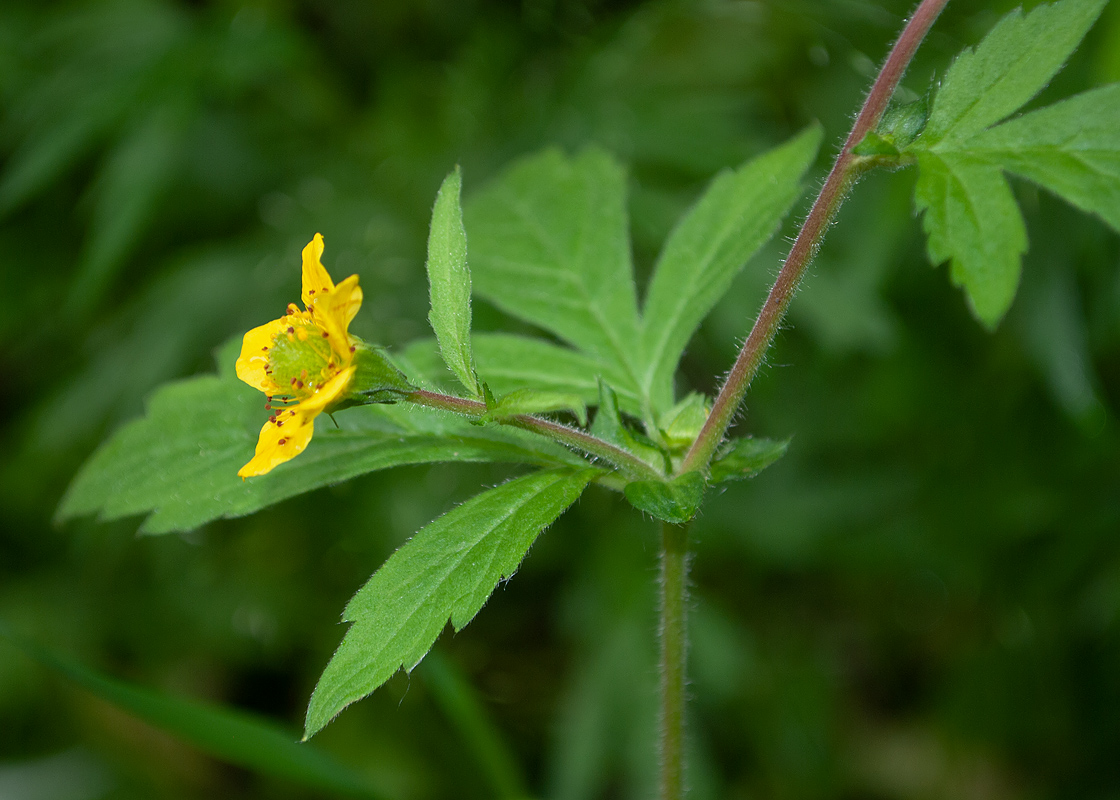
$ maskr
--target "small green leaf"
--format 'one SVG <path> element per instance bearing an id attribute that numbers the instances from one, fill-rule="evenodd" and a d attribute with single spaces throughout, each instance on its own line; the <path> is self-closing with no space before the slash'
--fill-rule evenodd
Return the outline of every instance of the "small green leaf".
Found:
<path id="1" fill-rule="evenodd" d="M 427 270 L 430 284 L 430 322 L 435 332 L 444 361 L 465 387 L 475 396 L 481 395 L 474 366 L 471 344 L 471 275 L 467 260 L 467 244 L 460 203 L 461 171 L 458 166 L 446 178 L 440 188 L 433 209 L 428 244 Z"/>
<path id="2" fill-rule="evenodd" d="M 587 425 L 587 408 L 579 394 L 525 388 L 515 390 L 498 398 L 495 403 L 488 403 L 488 416 L 492 419 L 498 420 L 522 414 L 534 414 L 561 411 L 568 411 L 575 415 L 583 427 Z"/>
<path id="3" fill-rule="evenodd" d="M 920 174 L 915 189 L 915 205 L 923 215 L 923 227 L 926 232 L 929 257 L 934 264 L 950 261 L 950 278 L 955 285 L 963 287 L 971 307 L 978 319 L 990 328 L 994 328 L 1009 308 L 1017 289 L 1022 254 L 1027 248 L 1027 237 L 1024 223 L 1013 195 L 999 167 L 986 160 L 964 153 L 918 151 Z"/>
<path id="4" fill-rule="evenodd" d="M 258 432 L 267 414 L 261 394 L 237 379 L 232 368 L 240 343 L 223 349 L 221 376 L 203 376 L 165 385 L 151 398 L 145 415 L 123 426 L 93 454 L 74 479 L 56 513 L 59 520 L 96 513 L 102 520 L 149 514 L 140 530 L 149 533 L 190 530 L 213 519 L 245 515 L 304 492 L 373 471 L 399 465 L 443 461 L 500 461 L 551 466 L 586 463 L 567 449 L 536 435 L 504 427 L 477 428 L 460 418 L 422 408 L 395 406 L 362 406 L 337 413 L 338 429 L 327 419 L 317 419 L 315 436 L 305 452 L 264 476 L 247 481 L 237 478 L 237 470 L 252 456 Z"/>
<path id="5" fill-rule="evenodd" d="M 688 395 L 662 417 L 659 424 L 669 446 L 674 449 L 683 449 L 691 445 L 707 420 L 710 410 L 708 400 L 703 394 L 693 392 Z"/>
<path id="6" fill-rule="evenodd" d="M 460 630 L 477 614 L 499 581 L 513 575 L 537 535 L 574 502 L 599 471 L 560 469 L 533 473 L 479 494 L 426 526 L 391 556 L 348 604 L 343 620 L 354 623 L 323 673 L 311 699 L 306 722 L 306 738 L 313 736 L 347 705 L 370 694 L 401 667 L 410 672 L 426 654 L 449 619 L 455 630 Z"/>
<path id="7" fill-rule="evenodd" d="M 667 466 L 665 454 L 642 436 L 641 439 L 626 426 L 619 411 L 617 396 L 612 387 L 600 379 L 599 388 L 599 402 L 591 429 L 592 435 L 628 450 L 659 471 L 665 470 Z"/>
<path id="8" fill-rule="evenodd" d="M 899 148 L 893 142 L 876 131 L 869 131 L 857 145 L 852 148 L 852 153 L 858 156 L 870 157 L 879 156 L 898 156 L 900 152 Z"/>
<path id="9" fill-rule="evenodd" d="M 692 519 L 700 507 L 706 486 L 702 475 L 698 472 L 688 472 L 668 482 L 656 481 L 637 481 L 627 484 L 623 490 L 628 501 L 636 508 L 646 512 L 658 519 L 675 524 L 682 524 Z"/>
<path id="10" fill-rule="evenodd" d="M 12 634 L 0 622 L 0 636 L 19 648 L 38 663 L 60 674 L 105 701 L 223 761 L 278 779 L 295 782 L 319 791 L 368 798 L 384 797 L 364 776 L 340 764 L 311 745 L 297 743 L 295 735 L 266 719 L 242 711 L 166 694 L 111 678 L 52 652 L 30 641 Z"/>
<path id="11" fill-rule="evenodd" d="M 656 264 L 644 305 L 642 323 L 642 356 L 639 371 L 639 387 L 643 395 L 649 398 L 655 411 L 662 412 L 672 406 L 672 381 L 679 359 L 697 327 L 723 294 L 750 257 L 777 232 L 779 225 L 801 193 L 803 173 L 814 160 L 822 136 L 820 126 L 813 126 L 792 140 L 744 164 L 736 170 L 722 172 L 674 228 Z"/>
<path id="12" fill-rule="evenodd" d="M 781 458 L 786 452 L 790 443 L 790 439 L 780 440 L 747 437 L 734 440 L 723 447 L 711 464 L 710 471 L 710 479 L 713 484 L 752 477 Z"/>
<path id="13" fill-rule="evenodd" d="M 519 161 L 466 203 L 465 218 L 471 239 L 472 269 L 476 292 L 513 316 L 547 329 L 624 377 L 626 389 L 636 393 L 632 364 L 639 326 L 629 242 L 624 170 L 611 155 L 591 147 L 572 158 L 553 148 Z"/>
<path id="14" fill-rule="evenodd" d="M 927 147 L 936 142 L 967 138 L 1008 117 L 1038 93 L 1061 68 L 1098 17 L 1107 0 L 1060 0 L 1049 5 L 1041 5 L 1025 15 L 1017 9 L 1004 17 L 974 50 L 965 50 L 951 66 L 935 98 L 924 137 Z"/>

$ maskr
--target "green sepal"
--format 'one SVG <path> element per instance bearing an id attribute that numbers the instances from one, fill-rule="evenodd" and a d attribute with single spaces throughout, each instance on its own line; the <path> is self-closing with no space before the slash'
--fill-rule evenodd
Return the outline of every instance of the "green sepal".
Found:
<path id="1" fill-rule="evenodd" d="M 670 481 L 658 481 L 652 480 L 631 482 L 624 487 L 625 496 L 632 506 L 660 520 L 678 525 L 693 519 L 701 504 L 706 486 L 703 476 L 696 471 L 683 474 Z"/>
<path id="2" fill-rule="evenodd" d="M 561 411 L 568 411 L 576 416 L 581 426 L 587 426 L 587 408 L 581 397 L 576 393 L 531 389 L 527 388 L 515 390 L 496 399 L 487 387 L 486 392 L 488 412 L 486 417 L 491 420 L 498 420 L 522 414 L 534 414 Z"/>
<path id="3" fill-rule="evenodd" d="M 731 441 L 723 447 L 712 463 L 709 472 L 709 478 L 712 483 L 719 483 L 753 477 L 783 456 L 788 448 L 791 439 L 777 440 L 747 437 Z"/>
<path id="4" fill-rule="evenodd" d="M 707 398 L 702 394 L 693 392 L 688 395 L 662 416 L 658 424 L 669 448 L 675 451 L 689 447 L 699 434 L 710 413 L 710 408 Z"/>
<path id="5" fill-rule="evenodd" d="M 397 402 L 404 395 L 417 389 L 393 363 L 384 348 L 362 342 L 358 344 L 354 356 L 354 364 L 356 369 L 347 398 L 350 402 L 344 402 L 341 407 L 371 403 Z"/>
<path id="6" fill-rule="evenodd" d="M 599 383 L 600 400 L 590 431 L 592 435 L 623 448 L 629 451 L 658 470 L 667 470 L 669 466 L 664 452 L 643 436 L 639 436 L 626 427 L 618 408 L 617 394 L 601 377 Z"/>

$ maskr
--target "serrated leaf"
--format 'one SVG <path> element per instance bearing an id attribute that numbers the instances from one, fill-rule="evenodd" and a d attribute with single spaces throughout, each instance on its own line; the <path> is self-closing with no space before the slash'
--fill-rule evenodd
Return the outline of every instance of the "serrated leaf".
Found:
<path id="1" fill-rule="evenodd" d="M 150 534 L 193 529 L 213 519 L 245 515 L 304 492 L 373 471 L 399 465 L 445 461 L 497 461 L 548 466 L 585 464 L 568 450 L 538 436 L 508 428 L 478 428 L 457 417 L 418 407 L 366 406 L 336 413 L 338 429 L 326 417 L 316 421 L 316 434 L 305 453 L 265 475 L 247 482 L 237 477 L 237 470 L 251 457 L 265 412 L 260 393 L 237 380 L 230 365 L 237 352 L 227 349 L 222 376 L 203 376 L 165 385 L 150 400 L 145 416 L 122 426 L 84 465 L 67 491 L 56 516 L 61 520 L 96 513 L 102 520 L 149 514 L 140 529 Z"/>
<path id="2" fill-rule="evenodd" d="M 384 797 L 364 776 L 344 766 L 312 746 L 297 743 L 294 735 L 264 718 L 245 712 L 168 694 L 114 679 L 11 633 L 0 622 L 0 636 L 19 648 L 40 664 L 58 673 L 105 701 L 225 762 L 265 775 L 331 793 L 370 798 Z"/>
<path id="3" fill-rule="evenodd" d="M 711 464 L 709 475 L 712 484 L 752 477 L 781 458 L 787 451 L 790 440 L 774 440 L 762 438 L 747 437 L 734 440 L 723 447 Z"/>
<path id="4" fill-rule="evenodd" d="M 618 373 L 627 389 L 636 393 L 631 357 L 638 339 L 639 326 L 628 234 L 624 171 L 612 156 L 591 147 L 572 158 L 553 148 L 519 161 L 466 203 L 465 218 L 471 241 L 472 269 L 476 293 L 511 315 L 547 329 Z"/>
<path id="5" fill-rule="evenodd" d="M 410 671 L 422 660 L 448 621 L 459 631 L 477 614 L 499 581 L 513 575 L 537 535 L 574 502 L 599 471 L 561 469 L 536 472 L 485 491 L 429 524 L 392 555 L 348 604 L 343 620 L 354 623 L 323 673 L 311 699 L 306 722 L 306 738 L 313 736 L 347 705 L 370 694 L 400 668 Z"/>
<path id="6" fill-rule="evenodd" d="M 676 524 L 682 524 L 692 519 L 701 505 L 706 486 L 703 476 L 698 472 L 689 472 L 670 481 L 637 481 L 627 484 L 624 488 L 624 493 L 628 501 L 635 507 L 660 520 Z"/>
<path id="7" fill-rule="evenodd" d="M 651 399 L 653 410 L 664 413 L 672 404 L 672 379 L 680 357 L 699 324 L 724 293 L 750 257 L 771 238 L 801 192 L 802 175 L 814 159 L 821 139 L 821 129 L 815 125 L 790 141 L 750 161 L 734 171 L 721 173 L 673 230 L 656 265 L 644 305 L 642 323 L 642 354 L 638 372 L 640 391 Z"/>
<path id="8" fill-rule="evenodd" d="M 431 308 L 429 319 L 437 338 L 444 362 L 474 396 L 480 396 L 480 388 L 475 373 L 471 345 L 471 276 L 467 260 L 467 245 L 460 202 L 461 170 L 457 167 L 447 177 L 441 186 L 433 209 L 428 244 L 427 270 L 429 279 Z"/>
<path id="9" fill-rule="evenodd" d="M 985 157 L 1057 194 L 1084 211 L 1098 215 L 1115 230 L 1120 230 L 1120 83 L 1087 92 L 1030 113 L 984 132 L 964 144 L 969 151 Z"/>
<path id="10" fill-rule="evenodd" d="M 500 396 L 488 410 L 487 417 L 498 420 L 522 414 L 533 414 L 566 411 L 575 415 L 583 427 L 587 425 L 587 406 L 578 394 L 573 393 L 523 388 Z"/>
<path id="11" fill-rule="evenodd" d="M 966 50 L 954 62 L 935 98 L 927 127 L 923 137 L 927 143 L 966 138 L 1009 116 L 1038 93 L 1061 68 L 1100 14 L 1107 0 L 1061 0 L 1049 5 L 1042 5 L 1024 15 L 1021 10 L 1014 11 L 1004 17 L 974 50 Z"/>
<path id="12" fill-rule="evenodd" d="M 961 153 L 923 151 L 918 154 L 920 173 L 915 189 L 915 203 L 923 218 L 929 256 L 934 264 L 950 261 L 950 277 L 953 283 L 964 288 L 970 305 L 979 320 L 994 329 L 1013 301 L 1019 278 L 1021 256 L 1028 246 L 1025 226 L 1013 195 L 999 167 L 983 159 Z"/>

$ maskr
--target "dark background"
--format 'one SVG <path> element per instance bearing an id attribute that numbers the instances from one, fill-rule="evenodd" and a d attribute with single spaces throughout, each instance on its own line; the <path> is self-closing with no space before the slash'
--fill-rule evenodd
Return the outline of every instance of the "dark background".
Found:
<path id="1" fill-rule="evenodd" d="M 439 180 L 460 162 L 468 194 L 510 159 L 548 144 L 602 143 L 630 164 L 633 244 L 641 282 L 671 224 L 712 176 L 820 119 L 829 137 L 816 174 L 821 176 L 910 5 L 892 0 L 645 2 L 446 0 L 49 3 L 7 0 L 0 7 L 0 618 L 51 648 L 141 685 L 261 712 L 297 731 L 311 688 L 344 631 L 336 622 L 347 599 L 402 540 L 456 502 L 512 473 L 508 468 L 440 465 L 382 472 L 183 536 L 136 538 L 137 522 L 52 524 L 51 515 L 76 467 L 164 381 L 211 370 L 216 345 L 270 318 L 298 293 L 298 249 L 321 230 L 334 276 L 359 273 L 367 297 L 354 332 L 394 348 L 427 333 L 423 242 Z M 741 430 L 794 440 L 788 456 L 761 476 L 710 500 L 695 528 L 690 780 L 695 798 L 1120 798 L 1120 275 L 1116 235 L 1027 184 L 1016 184 L 1032 241 L 1012 313 L 991 336 L 974 323 L 943 270 L 929 267 L 910 199 L 912 173 L 871 176 L 845 206 L 750 397 Z M 523 567 L 464 632 L 440 639 L 438 654 L 473 686 L 534 797 L 650 798 L 654 763 L 656 528 L 609 493 L 595 488 L 537 543 Z M 0 784 L 25 799 L 321 797 L 218 763 L 69 685 L 0 642 Z M 347 711 L 315 741 L 400 798 L 493 797 L 466 728 L 447 713 L 423 667 Z M 681 386 L 714 392 L 787 245 L 782 238 L 750 264 L 688 351 Z M 914 98 L 1013 3 L 951 2 L 903 85 Z M 1120 78 L 1120 6 L 1113 4 L 1040 103 Z M 479 302 L 475 327 L 496 330 L 510 324 Z M 63 775 L 52 795 L 34 794 L 34 780 Z"/>

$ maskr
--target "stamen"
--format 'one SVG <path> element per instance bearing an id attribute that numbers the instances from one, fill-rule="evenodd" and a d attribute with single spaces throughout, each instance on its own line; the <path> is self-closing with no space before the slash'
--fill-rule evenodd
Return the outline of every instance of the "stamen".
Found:
<path id="1" fill-rule="evenodd" d="M 308 295 L 314 295 L 316 291 L 315 289 L 310 289 L 308 293 L 310 294 Z"/>
<path id="2" fill-rule="evenodd" d="M 290 325 L 287 329 L 287 333 L 292 334 L 296 333 L 295 332 L 295 328 L 291 326 Z"/>
<path id="3" fill-rule="evenodd" d="M 267 347 L 269 346 L 265 346 L 261 348 L 262 352 L 267 352 L 269 348 Z"/>
<path id="4" fill-rule="evenodd" d="M 323 337 L 325 338 L 329 338 L 329 333 L 326 331 L 325 330 L 322 334 Z"/>
<path id="5" fill-rule="evenodd" d="M 352 353 L 356 352 L 356 346 L 350 346 L 349 350 Z"/>
<path id="6" fill-rule="evenodd" d="M 282 438 L 278 440 L 278 445 L 284 445 L 288 442 L 286 438 Z"/>

